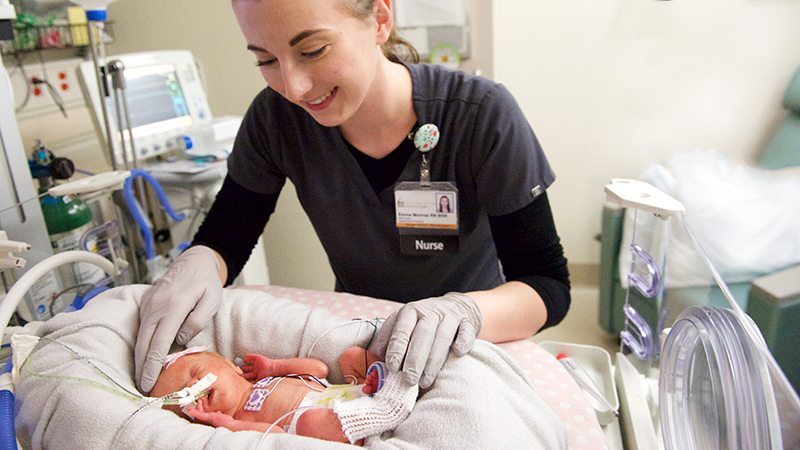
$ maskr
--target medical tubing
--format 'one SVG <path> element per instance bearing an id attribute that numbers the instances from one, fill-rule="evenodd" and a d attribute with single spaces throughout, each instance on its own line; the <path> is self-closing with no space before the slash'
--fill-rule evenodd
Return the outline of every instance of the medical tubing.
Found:
<path id="1" fill-rule="evenodd" d="M 153 234 L 137 205 L 133 190 L 133 181 L 138 177 L 142 177 L 151 185 L 164 207 L 164 209 L 174 221 L 179 222 L 184 219 L 185 214 L 176 214 L 169 202 L 162 188 L 156 179 L 151 174 L 144 170 L 140 169 L 133 169 L 130 176 L 125 180 L 123 189 L 126 202 L 132 215 L 145 237 L 145 248 L 147 259 L 153 259 L 155 256 Z"/>
<path id="2" fill-rule="evenodd" d="M 800 397 L 793 387 L 773 356 L 769 350 L 760 331 L 752 320 L 745 313 L 740 306 L 735 300 L 731 292 L 719 273 L 714 266 L 689 227 L 688 224 L 680 213 L 674 212 L 675 216 L 686 232 L 697 251 L 706 265 L 731 306 L 735 314 L 740 320 L 747 335 L 755 344 L 757 349 L 767 363 L 774 382 L 776 382 L 781 386 L 781 390 L 789 397 L 785 400 L 792 404 L 794 409 L 800 409 Z"/>
<path id="3" fill-rule="evenodd" d="M 39 339 L 58 344 L 65 348 L 94 368 L 98 372 L 120 389 L 118 389 L 108 386 L 96 381 L 83 378 L 64 376 L 40 374 L 32 371 L 26 361 L 23 367 L 28 374 L 37 378 L 52 379 L 67 381 L 73 381 L 99 388 L 110 393 L 129 400 L 136 401 L 145 401 L 146 403 L 139 408 L 125 421 L 120 429 L 117 433 L 111 448 L 115 447 L 119 436 L 127 425 L 139 412 L 156 404 L 178 404 L 179 400 L 174 397 L 175 393 L 171 393 L 159 398 L 151 398 L 145 397 L 134 391 L 129 390 L 116 381 L 91 361 L 70 347 L 59 341 L 45 337 Z M 197 398 L 207 395 L 208 391 L 206 390 L 198 393 Z M 12 405 L 12 415 L 13 413 L 13 403 Z"/>
<path id="4" fill-rule="evenodd" d="M 308 388 L 318 392 L 322 392 L 328 385 L 317 377 L 313 375 L 307 374 L 291 374 L 281 377 L 284 378 L 297 378 L 301 380 L 304 384 Z M 324 389 L 320 389 L 316 387 L 312 387 L 307 380 L 302 377 L 307 377 L 312 380 L 319 384 Z"/>
<path id="5" fill-rule="evenodd" d="M 137 415 L 141 412 L 155 405 L 160 405 L 170 396 L 174 394 L 172 393 L 159 398 L 154 398 L 150 399 L 143 405 L 134 411 L 126 420 L 120 427 L 115 436 L 111 446 L 109 450 L 114 450 L 116 447 L 120 437 L 128 425 L 134 418 Z"/>
<path id="6" fill-rule="evenodd" d="M 0 450 L 17 450 L 14 420 L 14 395 L 10 390 L 4 389 L 0 391 Z"/>
<path id="7" fill-rule="evenodd" d="M 312 344 L 306 354 L 306 358 L 312 358 L 311 354 L 313 350 L 322 337 L 333 330 L 342 326 L 354 324 L 354 323 L 358 322 L 359 328 L 355 338 L 356 341 L 354 346 L 358 346 L 358 340 L 361 334 L 361 331 L 365 322 L 373 326 L 373 333 L 366 347 L 368 349 L 372 342 L 377 329 L 377 324 L 385 319 L 376 318 L 372 319 L 355 318 L 348 322 L 344 322 L 333 326 L 322 333 L 317 338 Z"/>
<path id="8" fill-rule="evenodd" d="M 314 409 L 328 409 L 324 406 L 303 406 L 305 407 L 300 407 L 288 412 L 280 417 L 272 423 L 268 429 L 264 433 L 262 437 L 257 444 L 256 449 L 260 448 L 262 444 L 273 428 L 282 420 L 292 414 L 301 411 L 309 410 Z"/>
<path id="9" fill-rule="evenodd" d="M 122 391 L 119 391 L 95 381 L 86 379 L 66 376 L 46 375 L 33 372 L 30 368 L 26 368 L 29 364 L 23 363 L 23 366 L 30 375 L 40 378 L 47 378 L 74 381 L 86 384 L 94 385 L 121 397 L 133 400 L 140 400 L 144 398 L 138 392 L 129 390 L 117 382 L 90 360 L 79 353 L 67 345 L 57 340 L 46 337 L 42 337 L 38 339 L 57 344 L 68 350 L 79 358 L 78 359 L 87 363 L 96 371 L 117 386 Z M 31 357 L 36 353 L 32 352 Z M 29 357 L 26 362 L 31 358 Z"/>
<path id="10" fill-rule="evenodd" d="M 12 360 L 10 357 L 0 370 L 0 450 L 17 450 L 16 442 L 14 420 L 13 414 L 14 410 L 14 397 L 11 385 Z"/>
<path id="11" fill-rule="evenodd" d="M 14 284 L 0 304 L 0 337 L 4 334 L 8 323 L 18 305 L 24 296 L 39 279 L 42 276 L 52 270 L 64 264 L 75 262 L 86 262 L 91 263 L 99 267 L 108 274 L 113 276 L 117 274 L 117 270 L 112 262 L 101 256 L 90 252 L 80 251 L 66 251 L 68 252 L 59 253 L 45 259 L 31 268 L 21 277 Z"/>
<path id="12" fill-rule="evenodd" d="M 88 251 L 93 251 L 89 248 L 90 238 L 94 241 L 94 237 L 99 234 L 117 228 L 115 221 L 109 221 L 105 223 L 90 229 L 84 233 L 82 235 L 79 242 L 79 248 Z M 98 249 L 97 253 L 104 256 L 109 253 L 113 253 L 115 249 L 122 247 L 114 245 L 113 239 L 108 239 L 110 247 Z M 92 242 L 92 247 L 96 246 L 96 243 Z"/>
<path id="13" fill-rule="evenodd" d="M 93 363 L 68 346 L 58 341 L 44 337 L 39 339 L 56 343 L 69 350 L 80 358 L 88 363 L 96 370 L 126 392 L 121 392 L 110 387 L 94 381 L 86 379 L 74 377 L 38 374 L 30 369 L 29 358 L 22 363 L 22 369 L 32 376 L 39 378 L 45 378 L 69 381 L 73 381 L 98 387 L 111 393 L 122 397 L 134 400 L 142 400 L 141 396 L 130 392 L 114 380 Z M 14 421 L 14 395 L 9 389 L 1 389 L 0 394 L 0 450 L 17 450 Z M 4 374 L 11 371 L 12 365 L 10 358 L 1 371 Z"/>

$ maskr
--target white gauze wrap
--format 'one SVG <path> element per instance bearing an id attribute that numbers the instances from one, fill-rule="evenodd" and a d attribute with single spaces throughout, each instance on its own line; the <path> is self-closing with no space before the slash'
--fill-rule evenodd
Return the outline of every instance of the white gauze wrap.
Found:
<path id="1" fill-rule="evenodd" d="M 342 425 L 343 432 L 352 444 L 363 438 L 394 429 L 406 419 L 414 407 L 418 393 L 418 385 L 406 386 L 402 380 L 402 374 L 399 372 L 387 373 L 383 386 L 371 397 L 363 397 L 350 401 L 340 403 L 334 407 L 334 411 L 337 415 Z"/>

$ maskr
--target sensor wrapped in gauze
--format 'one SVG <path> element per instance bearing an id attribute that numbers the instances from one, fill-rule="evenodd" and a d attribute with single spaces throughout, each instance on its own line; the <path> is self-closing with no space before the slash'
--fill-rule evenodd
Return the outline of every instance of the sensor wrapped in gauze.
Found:
<path id="1" fill-rule="evenodd" d="M 363 397 L 350 401 L 337 404 L 334 409 L 342 425 L 343 432 L 350 442 L 354 443 L 363 438 L 394 429 L 406 419 L 412 410 L 416 401 L 418 393 L 418 385 L 406 386 L 402 380 L 402 376 L 400 372 L 391 373 L 386 370 L 384 363 L 377 362 L 371 366 L 369 371 L 378 370 L 381 375 L 378 385 L 379 389 L 372 397 Z"/>

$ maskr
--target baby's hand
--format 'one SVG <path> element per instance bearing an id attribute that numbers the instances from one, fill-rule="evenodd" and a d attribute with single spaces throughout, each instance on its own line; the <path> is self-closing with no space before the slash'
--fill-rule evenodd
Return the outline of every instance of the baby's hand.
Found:
<path id="1" fill-rule="evenodd" d="M 367 375 L 364 382 L 365 384 L 362 389 L 362 392 L 366 394 L 371 395 L 378 391 L 378 380 L 379 382 L 378 372 L 375 370 Z"/>
<path id="2" fill-rule="evenodd" d="M 221 412 L 211 412 L 205 411 L 205 398 L 197 399 L 197 409 L 190 406 L 186 408 L 188 414 L 202 423 L 216 427 L 224 427 L 233 430 L 233 426 L 236 421 L 234 418 Z"/>
<path id="3" fill-rule="evenodd" d="M 273 364 L 271 360 L 261 355 L 255 354 L 247 354 L 243 360 L 245 364 L 242 368 L 243 373 L 242 376 L 248 380 L 258 380 L 273 375 Z"/>

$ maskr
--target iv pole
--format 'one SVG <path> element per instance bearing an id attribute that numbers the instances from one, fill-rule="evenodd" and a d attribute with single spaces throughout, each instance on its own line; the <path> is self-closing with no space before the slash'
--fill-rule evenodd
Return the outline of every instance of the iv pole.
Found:
<path id="1" fill-rule="evenodd" d="M 108 153 L 114 170 L 121 170 L 120 165 L 126 170 L 130 170 L 125 145 L 125 129 L 130 137 L 130 143 L 135 167 L 139 167 L 136 159 L 126 100 L 123 93 L 122 100 L 127 128 L 120 127 L 122 146 L 122 161 L 118 161 L 115 149 L 116 136 L 112 132 L 109 113 L 104 97 L 114 94 L 118 118 L 122 123 L 122 117 L 118 97 L 118 88 L 124 89 L 124 80 L 122 80 L 122 72 L 125 68 L 118 65 L 106 64 L 105 44 L 103 40 L 103 21 L 88 19 L 87 24 L 87 29 L 89 36 L 92 60 L 98 89 L 105 133 L 105 139 L 99 139 L 102 145 Z M 128 223 L 122 223 L 120 227 L 132 248 L 137 234 Z M 136 252 L 132 250 L 131 259 L 134 282 L 140 282 L 141 278 L 139 264 L 137 263 Z M 140 180 L 140 193 L 142 197 L 141 204 L 146 205 L 144 200 L 145 192 Z"/>

